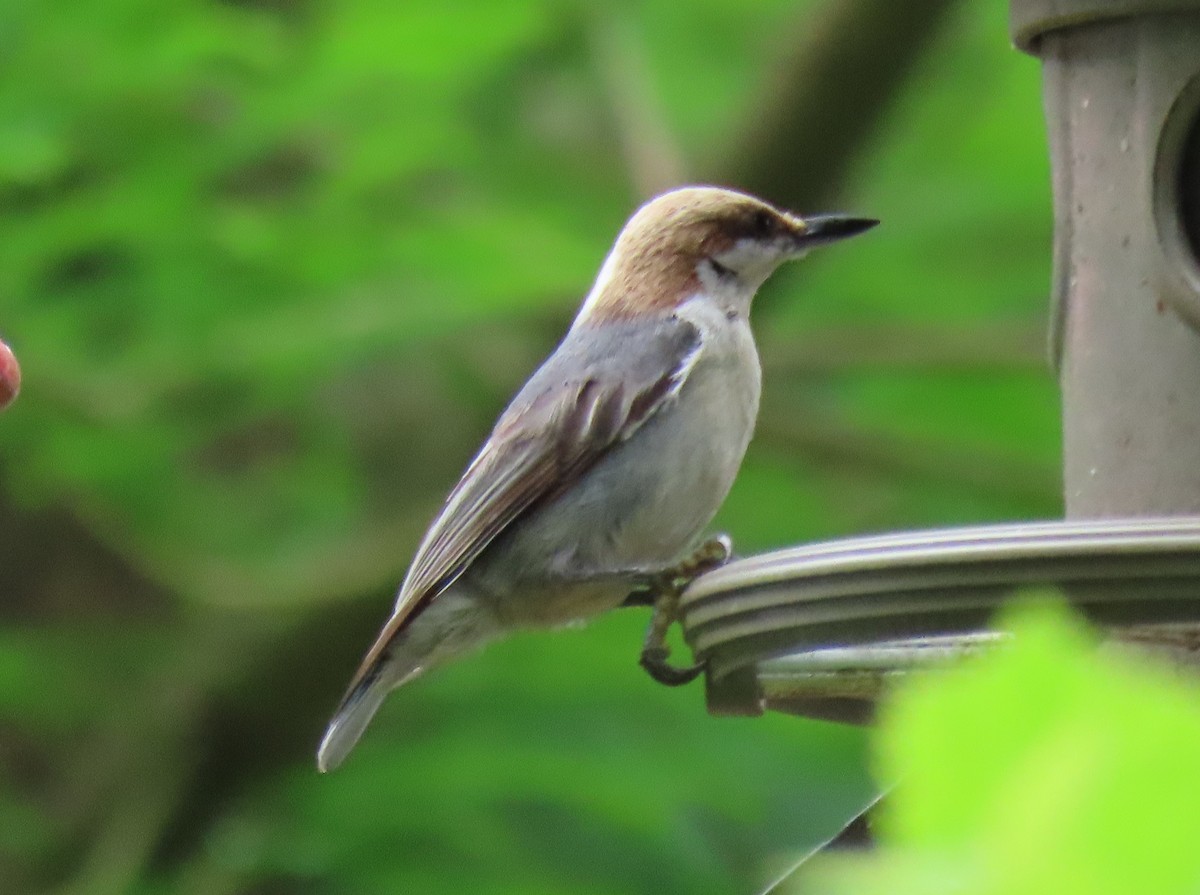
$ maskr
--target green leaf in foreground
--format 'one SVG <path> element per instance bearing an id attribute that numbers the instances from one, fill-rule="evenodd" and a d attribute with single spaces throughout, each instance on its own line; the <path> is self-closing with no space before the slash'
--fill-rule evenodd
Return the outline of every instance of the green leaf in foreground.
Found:
<path id="1" fill-rule="evenodd" d="M 899 691 L 886 708 L 876 742 L 876 773 L 898 785 L 877 825 L 883 849 L 873 858 L 827 862 L 797 876 L 789 890 L 870 893 L 1116 893 L 1153 892 L 1157 895 L 1200 891 L 1200 870 L 1191 820 L 1200 801 L 1200 687 L 1159 663 L 1099 643 L 1084 627 L 1057 606 L 1036 605 L 1014 611 L 1003 626 L 1016 632 L 1010 645 L 946 673 L 917 679 Z"/>

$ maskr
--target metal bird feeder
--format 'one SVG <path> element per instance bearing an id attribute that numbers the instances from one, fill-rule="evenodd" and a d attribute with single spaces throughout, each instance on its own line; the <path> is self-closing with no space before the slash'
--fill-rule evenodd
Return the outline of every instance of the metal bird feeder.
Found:
<path id="1" fill-rule="evenodd" d="M 925 665 L 983 648 L 1000 636 L 987 627 L 996 609 L 1022 587 L 1057 587 L 1078 610 L 1116 635 L 1194 652 L 1200 644 L 1200 0 L 1012 0 L 1010 25 L 1017 46 L 1041 59 L 1052 161 L 1055 220 L 1052 345 L 1062 391 L 1066 520 L 863 537 L 806 546 L 738 560 L 699 578 L 684 594 L 679 608 L 686 640 L 705 665 L 709 710 L 718 714 L 759 714 L 765 710 L 859 722 L 870 720 L 875 699 L 892 678 Z"/>

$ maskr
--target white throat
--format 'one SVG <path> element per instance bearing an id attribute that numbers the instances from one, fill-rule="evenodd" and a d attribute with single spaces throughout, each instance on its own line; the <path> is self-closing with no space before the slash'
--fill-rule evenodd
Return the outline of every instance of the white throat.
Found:
<path id="1" fill-rule="evenodd" d="M 740 239 L 732 247 L 710 259 L 704 259 L 697 266 L 697 274 L 703 289 L 724 311 L 741 316 L 747 316 L 753 296 L 782 262 L 800 256 L 794 251 L 749 239 Z"/>

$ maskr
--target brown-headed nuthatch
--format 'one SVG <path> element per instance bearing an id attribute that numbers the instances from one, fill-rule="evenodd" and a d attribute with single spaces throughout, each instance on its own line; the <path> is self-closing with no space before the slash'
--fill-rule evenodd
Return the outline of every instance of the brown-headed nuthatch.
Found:
<path id="1" fill-rule="evenodd" d="M 391 688 L 514 627 L 559 625 L 617 607 L 637 586 L 681 562 L 728 493 L 753 432 L 760 396 L 760 366 L 748 319 L 754 293 L 780 264 L 820 245 L 862 232 L 876 221 L 844 216 L 798 217 L 745 194 L 715 187 L 677 189 L 650 201 L 635 213 L 619 236 L 567 335 L 506 408 L 421 542 L 400 590 L 394 613 L 365 657 L 319 746 L 318 767 L 329 771 L 346 757 Z"/>

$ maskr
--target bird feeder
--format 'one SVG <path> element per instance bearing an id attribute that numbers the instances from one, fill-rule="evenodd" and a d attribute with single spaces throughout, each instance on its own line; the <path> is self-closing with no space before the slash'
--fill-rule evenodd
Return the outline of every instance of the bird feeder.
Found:
<path id="1" fill-rule="evenodd" d="M 785 550 L 735 561 L 696 580 L 679 605 L 686 640 L 705 665 L 709 710 L 718 714 L 758 714 L 766 710 L 852 721 L 869 720 L 875 699 L 890 680 L 913 669 L 987 647 L 999 636 L 987 626 L 997 607 L 1022 587 L 1057 587 L 1080 612 L 1119 635 L 1162 643 L 1200 630 L 1200 0 L 1012 0 L 1012 35 L 1019 48 L 1041 59 L 1053 176 L 1055 227 L 1051 345 L 1062 391 L 1066 520 L 855 538 Z"/>

